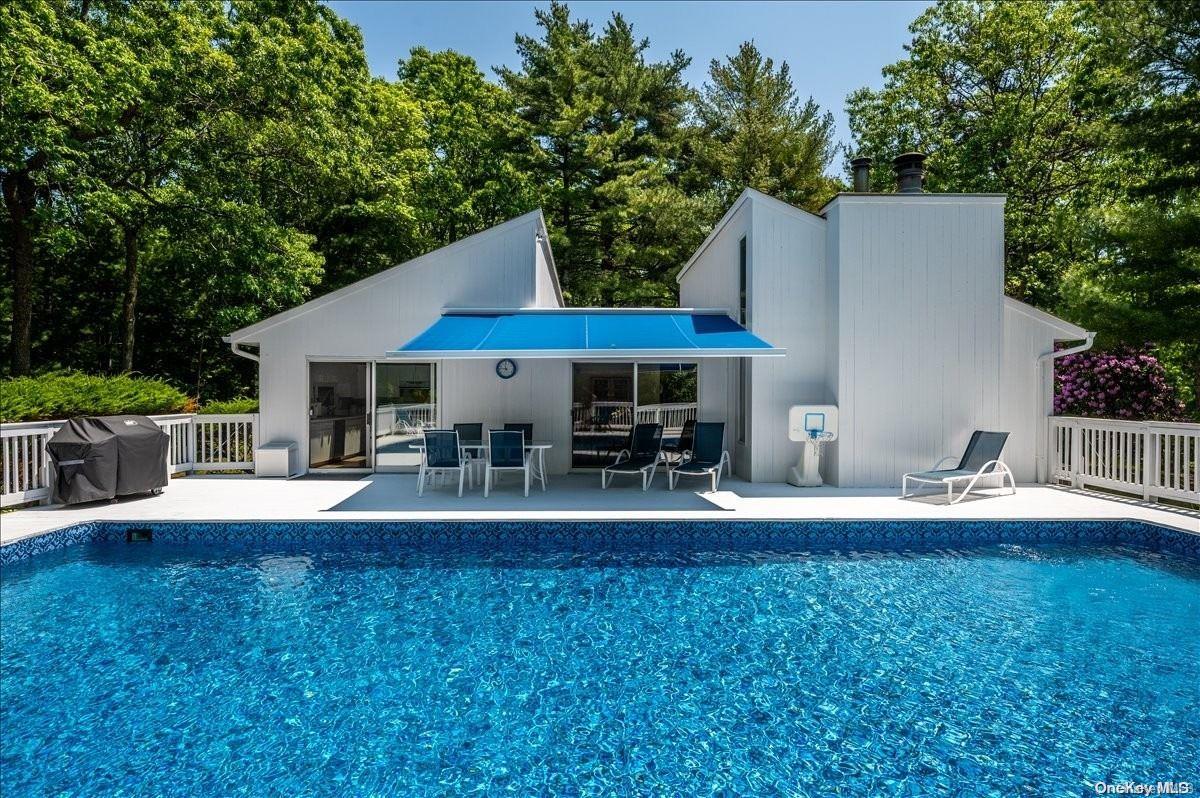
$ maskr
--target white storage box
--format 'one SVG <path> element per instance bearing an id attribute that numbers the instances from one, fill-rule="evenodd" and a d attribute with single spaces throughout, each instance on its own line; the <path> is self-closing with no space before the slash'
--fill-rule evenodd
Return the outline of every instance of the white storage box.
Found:
<path id="1" fill-rule="evenodd" d="M 289 478 L 299 473 L 297 443 L 290 441 L 271 441 L 255 449 L 255 473 L 257 477 Z"/>

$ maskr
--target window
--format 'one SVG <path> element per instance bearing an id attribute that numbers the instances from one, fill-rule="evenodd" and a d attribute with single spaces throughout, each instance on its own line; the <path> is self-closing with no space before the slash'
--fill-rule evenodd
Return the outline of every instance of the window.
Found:
<path id="1" fill-rule="evenodd" d="M 636 421 L 640 423 L 659 423 L 663 425 L 663 446 L 678 445 L 684 423 L 697 420 L 698 404 L 698 368 L 696 363 L 638 363 L 637 368 L 637 388 Z"/>
<path id="2" fill-rule="evenodd" d="M 585 468 L 606 466 L 612 463 L 618 453 L 627 446 L 634 423 L 658 423 L 663 425 L 663 444 L 669 445 L 678 443 L 684 423 L 696 420 L 698 405 L 698 367 L 696 363 L 587 363 L 573 363 L 572 448 L 572 468 Z"/>
<path id="3" fill-rule="evenodd" d="M 424 429 L 436 427 L 437 411 L 435 392 L 436 366 L 432 363 L 376 363 L 375 403 L 376 465 L 388 467 L 416 467 L 420 461 L 419 452 L 411 448 L 411 444 L 421 442 Z"/>
<path id="4" fill-rule="evenodd" d="M 746 237 L 742 237 L 739 242 L 739 308 L 738 323 L 744 326 L 747 326 L 748 288 L 747 259 L 747 241 Z"/>
<path id="5" fill-rule="evenodd" d="M 748 408 L 749 392 L 746 359 L 742 358 L 738 362 L 738 392 L 737 415 L 736 419 L 737 441 L 742 444 L 746 443 Z"/>

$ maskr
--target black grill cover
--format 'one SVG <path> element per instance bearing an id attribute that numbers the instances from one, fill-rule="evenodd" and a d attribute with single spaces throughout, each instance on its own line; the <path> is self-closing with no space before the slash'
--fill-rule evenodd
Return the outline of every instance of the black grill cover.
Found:
<path id="1" fill-rule="evenodd" d="M 99 500 L 153 491 L 167 485 L 167 460 L 169 437 L 149 418 L 142 416 L 108 416 L 70 419 L 49 439 L 47 447 L 53 467 L 54 481 L 53 502 L 69 504 Z"/>

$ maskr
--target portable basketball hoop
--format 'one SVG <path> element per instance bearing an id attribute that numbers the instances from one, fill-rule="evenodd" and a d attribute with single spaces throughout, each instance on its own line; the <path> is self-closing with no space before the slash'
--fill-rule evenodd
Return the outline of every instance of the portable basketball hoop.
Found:
<path id="1" fill-rule="evenodd" d="M 819 406 L 793 406 L 789 412 L 789 439 L 794 442 L 801 442 L 805 444 L 802 454 L 796 465 L 789 470 L 788 483 L 801 487 L 817 487 L 823 484 L 819 469 L 820 460 L 822 449 L 825 444 L 837 439 L 838 407 L 830 405 Z"/>

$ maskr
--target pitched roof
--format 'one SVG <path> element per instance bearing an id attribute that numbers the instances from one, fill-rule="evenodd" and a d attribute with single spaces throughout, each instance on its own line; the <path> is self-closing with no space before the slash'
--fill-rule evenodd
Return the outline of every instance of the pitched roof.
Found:
<path id="1" fill-rule="evenodd" d="M 747 186 L 713 228 L 705 239 L 676 275 L 676 281 L 680 282 L 685 274 L 699 258 L 721 231 L 726 226 L 742 205 L 748 202 L 758 202 L 799 219 L 815 223 L 823 223 L 826 219 Z"/>
<path id="2" fill-rule="evenodd" d="M 1078 340 L 1086 338 L 1090 333 L 1086 329 L 1048 313 L 1021 301 L 1005 296 L 1004 298 L 1005 308 L 1013 311 L 1054 329 L 1062 335 L 1055 340 Z"/>
<path id="3" fill-rule="evenodd" d="M 227 342 L 244 341 L 253 343 L 253 337 L 268 329 L 313 311 L 344 298 L 372 288 L 396 275 L 400 271 L 425 263 L 449 253 L 475 245 L 489 238 L 506 232 L 532 220 L 536 221 L 543 239 L 542 245 L 547 253 L 547 263 L 551 271 L 555 291 L 562 302 L 561 290 L 541 208 L 537 209 L 497 225 L 416 257 L 289 309 L 232 332 L 222 339 Z"/>

